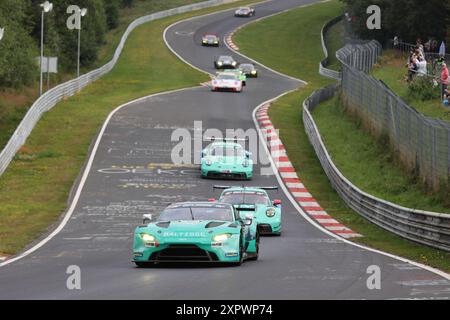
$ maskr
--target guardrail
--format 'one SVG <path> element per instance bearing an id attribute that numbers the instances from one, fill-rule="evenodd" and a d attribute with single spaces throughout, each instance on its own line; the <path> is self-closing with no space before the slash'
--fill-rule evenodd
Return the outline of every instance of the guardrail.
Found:
<path id="1" fill-rule="evenodd" d="M 0 176 L 4 173 L 17 152 L 24 144 L 36 124 L 44 113 L 51 109 L 60 101 L 73 95 L 83 88 L 111 71 L 117 62 L 124 47 L 126 41 L 131 32 L 137 27 L 151 21 L 171 16 L 218 5 L 238 1 L 236 0 L 211 0 L 194 4 L 171 9 L 151 14 L 137 19 L 130 24 L 123 35 L 119 44 L 111 61 L 99 68 L 70 81 L 59 85 L 43 94 L 31 107 L 0 154 Z"/>
<path id="2" fill-rule="evenodd" d="M 325 23 L 321 31 L 321 41 L 323 50 L 325 57 L 319 64 L 319 74 L 326 77 L 340 81 L 342 77 L 342 73 L 334 70 L 330 69 L 327 68 L 329 61 L 329 54 L 326 43 L 325 36 L 326 32 L 332 27 L 343 19 L 343 16 L 339 16 Z"/>
<path id="3" fill-rule="evenodd" d="M 350 182 L 339 170 L 335 165 L 324 144 L 319 131 L 311 113 L 316 106 L 322 102 L 334 96 L 339 88 L 339 84 L 334 84 L 313 93 L 308 99 L 303 102 L 303 120 L 306 133 L 314 149 L 325 172 L 333 187 L 346 204 L 356 212 L 373 223 L 389 231 L 402 237 L 419 243 L 450 252 L 450 214 L 437 213 L 418 210 L 403 207 L 375 197 L 364 192 Z"/>

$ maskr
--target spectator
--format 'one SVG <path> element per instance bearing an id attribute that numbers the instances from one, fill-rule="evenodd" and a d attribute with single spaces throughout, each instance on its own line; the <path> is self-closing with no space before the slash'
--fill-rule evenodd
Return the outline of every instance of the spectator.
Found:
<path id="1" fill-rule="evenodd" d="M 450 90 L 446 89 L 444 92 L 443 101 L 444 106 L 448 107 L 449 105 L 450 107 L 450 101 L 449 103 L 450 97 Z"/>
<path id="2" fill-rule="evenodd" d="M 412 81 L 417 71 L 417 57 L 415 52 L 411 51 L 410 54 L 407 64 L 408 72 L 407 81 L 410 82 Z"/>
<path id="3" fill-rule="evenodd" d="M 441 81 L 441 97 L 443 98 L 446 91 L 448 87 L 449 81 L 449 71 L 445 62 L 442 63 Z"/>
<path id="4" fill-rule="evenodd" d="M 425 52 L 424 47 L 420 38 L 418 38 L 416 44 L 416 48 L 419 52 L 420 55 L 421 53 L 424 58 L 425 56 Z"/>
<path id="5" fill-rule="evenodd" d="M 424 57 L 423 55 L 419 55 L 419 56 L 416 61 L 417 71 L 417 76 L 418 76 L 422 77 L 427 75 L 427 62 Z"/>

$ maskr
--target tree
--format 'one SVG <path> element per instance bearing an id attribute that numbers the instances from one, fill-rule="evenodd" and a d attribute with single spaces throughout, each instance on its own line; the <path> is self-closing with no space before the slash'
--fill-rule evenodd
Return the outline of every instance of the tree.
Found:
<path id="1" fill-rule="evenodd" d="M 36 62 L 34 58 L 38 55 L 38 51 L 30 34 L 29 25 L 27 21 L 27 0 L 2 0 L 0 3 L 0 19 L 2 26 L 6 28 L 5 36 L 0 43 L 0 87 L 19 87 L 25 84 L 29 84 L 34 80 L 38 70 Z"/>
<path id="2" fill-rule="evenodd" d="M 447 32 L 447 26 L 450 21 L 450 1 L 430 0 L 425 1 L 421 0 L 340 0 L 347 5 L 346 9 L 354 18 L 352 24 L 354 29 L 359 36 L 366 39 L 376 39 L 383 43 L 387 40 L 392 38 L 398 36 L 405 41 L 415 43 L 416 39 L 420 38 L 425 40 L 431 37 L 438 39 L 445 39 Z M 368 16 L 366 12 L 367 7 L 374 4 L 380 6 L 382 15 L 382 30 L 369 30 L 366 25 L 366 20 Z"/>
<path id="3" fill-rule="evenodd" d="M 109 29 L 113 29 L 117 27 L 119 23 L 120 0 L 104 0 L 105 12 L 107 20 L 107 24 Z"/>

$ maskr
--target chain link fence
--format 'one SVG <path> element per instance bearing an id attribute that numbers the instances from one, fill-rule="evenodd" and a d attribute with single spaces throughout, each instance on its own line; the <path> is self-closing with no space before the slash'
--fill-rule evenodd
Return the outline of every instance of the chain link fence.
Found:
<path id="1" fill-rule="evenodd" d="M 349 45 L 338 51 L 337 56 L 342 63 L 343 76 L 342 81 L 342 101 L 351 113 L 356 114 L 373 133 L 380 137 L 388 137 L 394 150 L 400 159 L 410 171 L 415 173 L 428 186 L 437 192 L 441 188 L 448 188 L 450 173 L 450 123 L 424 116 L 406 103 L 393 92 L 382 82 L 367 74 L 375 63 L 381 52 L 381 45 L 373 41 L 364 45 Z"/>
<path id="2" fill-rule="evenodd" d="M 31 107 L 21 122 L 0 154 L 0 176 L 4 173 L 17 152 L 24 144 L 36 124 L 44 113 L 50 110 L 60 101 L 75 94 L 83 88 L 111 71 L 117 62 L 121 54 L 127 39 L 131 32 L 136 28 L 141 25 L 151 21 L 175 15 L 214 6 L 237 1 L 238 0 L 210 0 L 163 11 L 148 15 L 137 19 L 130 24 L 123 35 L 119 44 L 111 61 L 103 66 L 77 78 L 59 85 L 43 94 Z"/>
<path id="3" fill-rule="evenodd" d="M 350 182 L 337 168 L 328 152 L 312 115 L 314 108 L 323 102 L 342 92 L 346 105 L 374 128 L 378 134 L 387 134 L 394 139 L 395 146 L 400 154 L 408 156 L 415 155 L 413 163 L 408 164 L 417 170 L 422 163 L 434 163 L 434 169 L 438 164 L 438 158 L 447 159 L 447 165 L 450 157 L 448 151 L 450 149 L 448 124 L 424 117 L 408 106 L 381 82 L 366 74 L 372 69 L 382 51 L 381 45 L 375 41 L 363 43 L 359 41 L 348 41 L 349 37 L 346 41 L 348 45 L 338 51 L 336 55 L 342 64 L 342 81 L 316 91 L 303 103 L 303 120 L 305 131 L 326 174 L 335 190 L 349 207 L 369 221 L 387 230 L 404 238 L 429 246 L 450 252 L 450 214 L 435 213 L 403 207 L 375 197 L 364 192 Z M 439 140 L 444 150 L 438 148 Z M 427 174 L 423 169 L 420 174 Z M 447 140 L 447 149 L 444 147 Z"/>
<path id="4" fill-rule="evenodd" d="M 325 172 L 333 187 L 346 204 L 356 212 L 373 223 L 383 228 L 404 238 L 436 248 L 450 252 L 450 214 L 434 213 L 402 207 L 375 197 L 364 192 L 350 182 L 339 170 L 333 162 L 326 148 L 316 124 L 311 114 L 315 107 L 321 103 L 331 98 L 337 94 L 339 90 L 339 84 L 334 84 L 313 93 L 303 104 L 303 120 L 306 133 Z"/>

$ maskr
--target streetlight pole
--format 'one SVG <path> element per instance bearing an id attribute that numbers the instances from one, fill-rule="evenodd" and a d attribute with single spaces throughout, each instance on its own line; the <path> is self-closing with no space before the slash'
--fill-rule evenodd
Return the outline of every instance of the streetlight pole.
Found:
<path id="1" fill-rule="evenodd" d="M 79 23 L 80 21 L 78 32 L 78 43 L 77 68 L 77 79 L 80 75 L 80 64 L 81 46 L 81 18 L 85 16 L 87 12 L 87 8 L 82 8 L 84 9 L 80 9 L 79 14 L 80 15 L 79 20 L 80 18 Z"/>
<path id="2" fill-rule="evenodd" d="M 48 1 L 46 1 L 40 5 L 42 7 L 41 20 L 41 45 L 40 66 L 40 81 L 39 96 L 41 96 L 43 92 L 43 73 L 42 68 L 43 64 L 44 48 L 44 17 L 45 13 L 49 13 L 53 8 L 53 4 Z"/>

